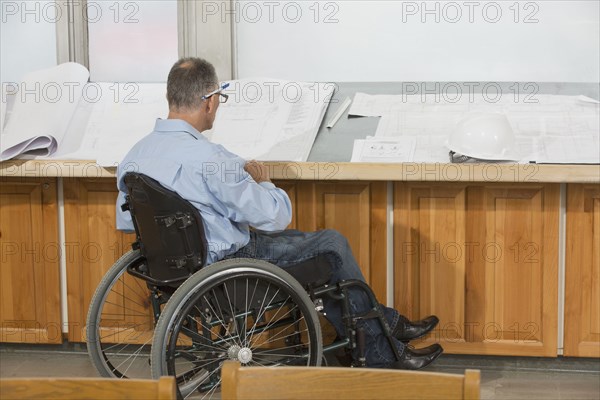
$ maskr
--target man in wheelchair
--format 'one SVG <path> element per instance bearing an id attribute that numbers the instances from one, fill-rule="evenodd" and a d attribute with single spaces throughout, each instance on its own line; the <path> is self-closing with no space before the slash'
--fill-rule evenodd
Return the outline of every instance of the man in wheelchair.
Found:
<path id="1" fill-rule="evenodd" d="M 286 193 L 271 182 L 268 169 L 260 162 L 244 160 L 221 146 L 210 142 L 202 133 L 212 128 L 219 105 L 228 99 L 218 82 L 214 67 L 206 61 L 194 57 L 178 60 L 168 75 L 167 92 L 169 114 L 167 119 L 157 119 L 154 131 L 138 142 L 129 152 L 118 168 L 118 183 L 119 191 L 117 227 L 122 230 L 134 230 L 129 212 L 119 209 L 125 201 L 127 189 L 124 179 L 128 172 L 136 172 L 152 178 L 195 206 L 202 216 L 208 249 L 206 256 L 206 265 L 233 258 L 248 258 L 266 261 L 293 273 L 297 277 L 311 271 L 310 261 L 319 260 L 318 268 L 328 268 L 329 286 L 341 285 L 347 281 L 358 281 L 362 283 L 342 287 L 348 301 L 342 303 L 335 295 L 323 296 L 323 306 L 326 317 L 340 337 L 348 336 L 348 320 L 352 320 L 352 332 L 356 332 L 351 352 L 354 365 L 406 369 L 419 369 L 432 363 L 443 351 L 439 343 L 418 350 L 408 346 L 408 342 L 425 335 L 436 326 L 439 318 L 432 316 L 412 323 L 397 311 L 379 304 L 368 287 L 345 237 L 333 230 L 306 232 L 285 229 L 291 221 L 291 203 Z M 229 349 L 237 358 L 251 357 L 251 351 L 235 345 Z M 203 300 L 207 310 L 212 307 L 209 300 Z"/>

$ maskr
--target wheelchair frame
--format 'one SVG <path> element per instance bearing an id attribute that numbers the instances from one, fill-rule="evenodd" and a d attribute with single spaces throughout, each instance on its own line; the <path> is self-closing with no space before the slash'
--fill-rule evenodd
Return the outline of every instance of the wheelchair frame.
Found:
<path id="1" fill-rule="evenodd" d="M 322 354 L 341 349 L 351 352 L 355 349 L 359 356 L 351 366 L 365 367 L 365 334 L 357 321 L 374 318 L 379 321 L 397 360 L 401 358 L 393 341 L 390 328 L 370 287 L 362 281 L 351 280 L 327 284 L 329 264 L 324 268 L 321 260 L 286 270 L 264 261 L 247 259 L 229 259 L 205 267 L 207 248 L 202 219 L 198 210 L 174 192 L 168 190 L 152 179 L 142 174 L 128 173 L 124 179 L 128 189 L 127 203 L 121 208 L 131 212 L 137 239 L 132 250 L 121 257 L 107 273 L 96 290 L 89 309 L 87 329 L 88 351 L 94 364 L 102 376 L 128 378 L 135 362 L 142 368 L 146 361 L 138 362 L 137 357 L 148 358 L 147 346 L 152 342 L 149 354 L 153 378 L 166 374 L 177 375 L 179 392 L 186 396 L 198 390 L 210 394 L 220 383 L 219 371 L 223 360 L 232 359 L 250 365 L 254 351 L 267 359 L 280 356 L 272 365 L 287 365 L 299 360 L 306 365 L 320 366 Z M 152 337 L 140 344 L 118 343 L 120 330 L 103 344 L 104 316 L 112 314 L 116 305 L 112 298 L 122 299 L 124 313 L 130 313 L 129 294 L 136 285 L 139 289 L 139 303 L 151 305 L 155 327 Z M 267 283 L 279 287 L 273 297 L 278 301 L 276 314 L 286 306 L 289 317 L 264 325 L 263 320 L 274 311 L 258 313 L 247 307 L 237 314 L 242 307 L 235 300 L 237 282 L 245 279 L 248 287 L 249 274 L 256 280 L 255 291 Z M 340 301 L 346 335 L 323 347 L 317 311 L 323 311 L 323 296 Z M 292 343 L 275 351 L 251 348 L 253 339 L 241 339 L 250 323 L 269 334 L 271 329 L 281 327 L 286 341 Z M 369 298 L 372 306 L 368 312 L 358 315 L 351 314 L 348 296 L 349 289 L 363 290 Z M 195 292 L 213 283 L 215 275 L 232 274 L 217 285 L 209 295 Z M 191 370 L 179 375 L 174 366 L 176 358 L 186 358 Z M 186 377 L 207 370 L 210 363 L 212 375 L 199 382 Z M 229 294 L 231 284 L 234 288 L 233 301 L 222 301 L 224 291 Z M 211 363 L 203 361 L 213 354 L 221 357 Z M 217 342 L 230 346 L 208 351 L 209 346 L 216 347 Z M 287 299 L 279 300 L 280 293 L 288 295 Z M 236 275 L 226 271 L 238 271 L 242 272 Z M 180 332 L 185 332 L 183 339 L 179 339 Z M 227 304 L 228 309 L 221 309 L 222 304 Z M 310 329 L 302 330 L 303 323 Z M 246 287 L 246 304 L 249 291 Z M 189 303 L 194 296 L 199 297 Z"/>

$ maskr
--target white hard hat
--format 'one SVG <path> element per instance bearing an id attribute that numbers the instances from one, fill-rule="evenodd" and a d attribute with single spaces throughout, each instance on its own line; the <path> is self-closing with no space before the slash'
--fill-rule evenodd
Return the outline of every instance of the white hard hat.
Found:
<path id="1" fill-rule="evenodd" d="M 473 113 L 457 123 L 446 144 L 450 150 L 465 156 L 486 160 L 516 160 L 515 141 L 515 137 L 510 124 L 507 118 L 504 114 L 496 113 Z"/>

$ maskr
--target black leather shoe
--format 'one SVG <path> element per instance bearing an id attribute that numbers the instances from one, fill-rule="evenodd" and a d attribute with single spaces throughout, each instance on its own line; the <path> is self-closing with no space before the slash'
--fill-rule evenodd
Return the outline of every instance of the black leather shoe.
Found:
<path id="1" fill-rule="evenodd" d="M 434 344 L 421 349 L 412 349 L 407 346 L 401 356 L 401 359 L 392 364 L 391 368 L 396 369 L 416 370 L 425 367 L 430 364 L 440 356 L 443 352 L 443 348 L 438 344 Z"/>
<path id="2" fill-rule="evenodd" d="M 392 332 L 392 336 L 401 341 L 406 342 L 422 337 L 431 331 L 438 324 L 439 320 L 434 314 L 418 321 L 412 322 L 402 316 L 397 325 Z"/>

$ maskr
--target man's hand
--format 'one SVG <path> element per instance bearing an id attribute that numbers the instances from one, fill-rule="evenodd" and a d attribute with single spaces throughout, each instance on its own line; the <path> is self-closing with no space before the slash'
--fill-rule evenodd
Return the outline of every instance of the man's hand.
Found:
<path id="1" fill-rule="evenodd" d="M 245 171 L 258 183 L 263 182 L 271 182 L 268 168 L 262 163 L 255 160 L 250 160 L 252 161 L 247 161 L 244 167 Z"/>

